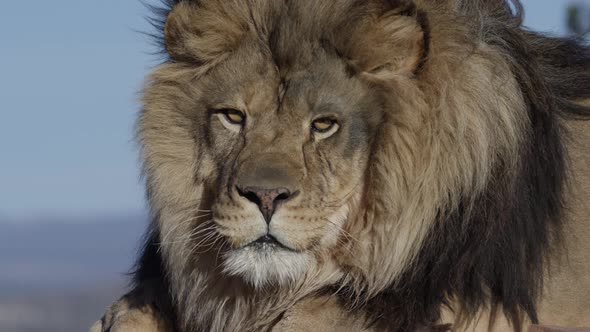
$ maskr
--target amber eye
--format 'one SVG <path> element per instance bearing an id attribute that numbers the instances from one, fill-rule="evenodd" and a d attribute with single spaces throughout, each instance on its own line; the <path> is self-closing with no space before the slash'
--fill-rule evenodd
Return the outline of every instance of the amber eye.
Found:
<path id="1" fill-rule="evenodd" d="M 311 126 L 313 131 L 320 133 L 327 133 L 329 132 L 337 126 L 337 121 L 331 118 L 320 118 L 313 121 Z"/>
<path id="2" fill-rule="evenodd" d="M 231 124 L 236 125 L 243 125 L 245 121 L 245 114 L 240 111 L 233 109 L 222 109 L 222 110 L 217 111 L 222 114 L 227 121 Z"/>
<path id="3" fill-rule="evenodd" d="M 234 109 L 226 108 L 228 109 L 219 109 L 214 112 L 217 117 L 224 127 L 229 130 L 235 133 L 240 133 L 244 127 L 246 122 L 246 114 L 238 110 Z"/>

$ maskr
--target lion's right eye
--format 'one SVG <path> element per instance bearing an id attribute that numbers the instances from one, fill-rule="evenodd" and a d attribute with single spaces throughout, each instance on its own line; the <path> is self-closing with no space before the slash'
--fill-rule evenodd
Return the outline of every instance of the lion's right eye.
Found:
<path id="1" fill-rule="evenodd" d="M 232 109 L 222 109 L 215 111 L 218 117 L 224 126 L 228 129 L 235 132 L 239 132 L 244 125 L 246 120 L 246 115 L 242 112 L 238 110 Z"/>
<path id="2" fill-rule="evenodd" d="M 244 123 L 245 119 L 245 115 L 240 111 L 232 109 L 225 109 L 217 111 L 222 114 L 223 114 L 227 121 L 231 123 L 232 124 L 241 125 Z"/>

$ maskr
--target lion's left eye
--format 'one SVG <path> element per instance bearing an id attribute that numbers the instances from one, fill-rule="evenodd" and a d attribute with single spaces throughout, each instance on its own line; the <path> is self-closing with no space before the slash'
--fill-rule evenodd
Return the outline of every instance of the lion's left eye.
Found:
<path id="1" fill-rule="evenodd" d="M 312 122 L 312 129 L 317 132 L 324 133 L 329 131 L 336 125 L 336 121 L 334 119 L 328 118 L 321 118 Z"/>
<path id="2" fill-rule="evenodd" d="M 334 134 L 338 129 L 338 122 L 334 119 L 330 117 L 322 117 L 324 118 L 319 118 L 313 121 L 311 125 L 311 129 L 317 137 L 322 138 L 326 138 Z"/>

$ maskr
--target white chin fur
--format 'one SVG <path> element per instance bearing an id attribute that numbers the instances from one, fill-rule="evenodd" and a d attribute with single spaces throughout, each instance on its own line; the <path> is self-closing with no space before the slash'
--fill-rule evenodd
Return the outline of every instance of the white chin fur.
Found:
<path id="1" fill-rule="evenodd" d="M 225 256 L 223 272 L 233 276 L 239 276 L 255 287 L 258 288 L 271 284 L 284 285 L 301 278 L 309 268 L 312 262 L 311 256 L 307 253 L 299 253 L 277 248 L 265 247 L 260 248 L 252 247 L 247 247 L 230 251 Z"/>

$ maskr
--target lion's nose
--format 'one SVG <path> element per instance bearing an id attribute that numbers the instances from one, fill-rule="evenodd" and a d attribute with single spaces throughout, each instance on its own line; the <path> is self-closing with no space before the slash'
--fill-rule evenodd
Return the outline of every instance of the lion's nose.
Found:
<path id="1" fill-rule="evenodd" d="M 270 223 L 271 218 L 278 206 L 283 203 L 289 200 L 294 196 L 288 188 L 277 188 L 269 189 L 254 187 L 238 188 L 239 194 L 257 205 L 262 213 L 267 223 Z"/>

